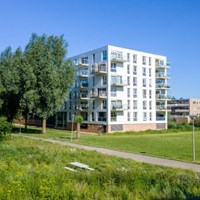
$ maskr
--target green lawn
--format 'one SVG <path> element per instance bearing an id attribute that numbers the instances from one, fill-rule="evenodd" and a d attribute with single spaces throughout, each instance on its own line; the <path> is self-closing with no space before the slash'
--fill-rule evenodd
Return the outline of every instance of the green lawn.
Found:
<path id="1" fill-rule="evenodd" d="M 11 140 L 4 141 L 0 143 L 0 199 L 5 200 L 12 200 L 49 199 L 56 200 L 60 199 L 87 200 L 122 200 L 143 199 L 147 200 L 156 199 L 200 199 L 200 175 L 190 171 L 174 169 L 144 164 L 130 160 L 104 155 L 94 152 L 81 150 L 29 139 L 21 137 L 12 137 Z M 96 171 L 88 171 L 79 169 L 77 173 L 69 172 L 62 167 L 69 166 L 69 162 L 75 161 L 80 162 L 90 165 Z M 86 134 L 83 138 L 90 137 Z M 53 136 L 53 132 L 48 134 Z M 97 136 L 97 138 L 104 138 Z"/>
<path id="2" fill-rule="evenodd" d="M 137 135 L 139 134 L 134 135 L 128 134 L 110 134 L 104 135 L 88 134 L 84 134 L 86 133 L 81 134 L 81 139 L 77 141 L 77 140 L 73 139 L 74 143 L 82 144 L 92 146 L 102 147 L 110 149 L 118 150 L 127 152 L 138 153 L 148 155 L 150 155 L 172 159 L 185 161 L 192 162 L 192 132 L 182 132 L 177 133 L 173 133 L 151 134 L 145 134 Z M 43 135 L 38 133 L 34 133 L 30 129 L 30 133 L 28 135 L 45 138 L 52 138 L 58 140 L 70 142 L 71 133 L 68 131 L 48 129 L 47 134 Z M 200 163 L 200 132 L 199 130 L 195 132 L 196 150 L 196 163 Z"/>

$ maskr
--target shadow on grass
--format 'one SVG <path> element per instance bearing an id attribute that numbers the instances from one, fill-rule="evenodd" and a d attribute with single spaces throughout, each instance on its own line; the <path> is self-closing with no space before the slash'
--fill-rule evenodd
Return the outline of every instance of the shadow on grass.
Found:
<path id="1" fill-rule="evenodd" d="M 12 132 L 13 133 L 18 133 L 22 132 L 20 133 L 33 134 L 41 134 L 41 130 L 35 129 L 34 128 L 28 129 L 25 130 L 25 128 L 13 127 Z"/>

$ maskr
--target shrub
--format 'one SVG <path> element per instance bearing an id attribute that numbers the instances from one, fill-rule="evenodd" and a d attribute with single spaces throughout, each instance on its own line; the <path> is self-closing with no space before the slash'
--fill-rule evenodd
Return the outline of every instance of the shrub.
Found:
<path id="1" fill-rule="evenodd" d="M 8 119 L 4 117 L 0 117 L 0 141 L 2 141 L 2 140 L 10 138 L 10 134 L 12 129 L 12 125 L 6 120 Z"/>

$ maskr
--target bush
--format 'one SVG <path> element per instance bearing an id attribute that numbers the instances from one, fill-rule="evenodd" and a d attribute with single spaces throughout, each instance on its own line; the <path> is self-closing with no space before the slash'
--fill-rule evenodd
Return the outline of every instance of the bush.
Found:
<path id="1" fill-rule="evenodd" d="M 8 119 L 4 117 L 0 117 L 0 141 L 2 141 L 2 140 L 10 138 L 10 134 L 12 130 L 12 125 L 6 120 Z"/>

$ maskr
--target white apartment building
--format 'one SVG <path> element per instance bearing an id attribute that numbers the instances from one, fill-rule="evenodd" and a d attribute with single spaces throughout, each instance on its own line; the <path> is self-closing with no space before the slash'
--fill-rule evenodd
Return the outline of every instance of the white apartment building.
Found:
<path id="1" fill-rule="evenodd" d="M 168 70 L 170 67 L 165 56 L 158 55 L 109 45 L 98 49 L 93 50 L 71 58 L 69 59 L 74 63 L 76 74 L 76 79 L 66 102 L 61 111 L 57 114 L 57 118 L 56 122 L 58 126 L 67 126 L 70 130 L 73 120 L 73 115 L 78 113 L 83 116 L 84 122 L 82 125 L 82 131 L 93 132 L 133 131 L 152 129 L 163 129 L 167 128 L 167 108 L 168 92 L 170 88 L 168 84 Z"/>

